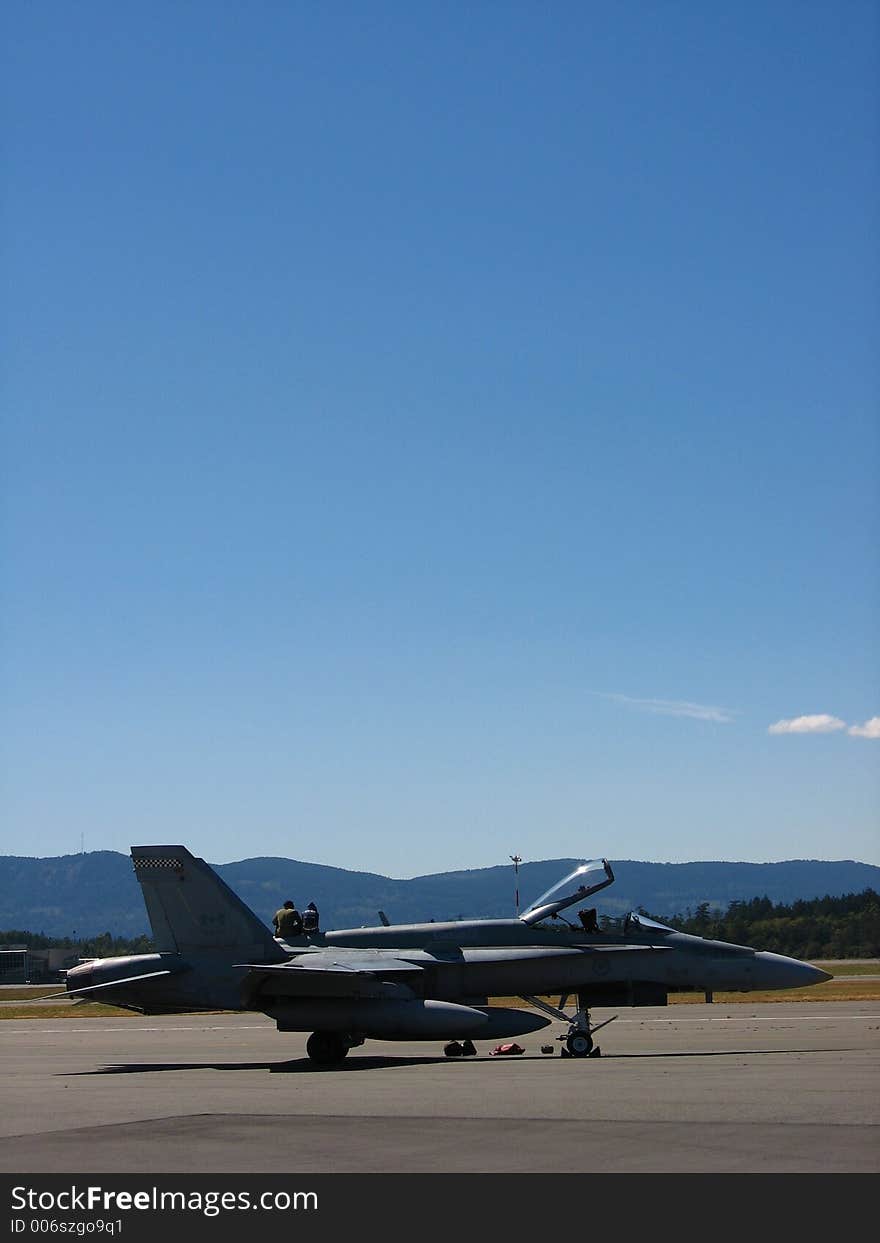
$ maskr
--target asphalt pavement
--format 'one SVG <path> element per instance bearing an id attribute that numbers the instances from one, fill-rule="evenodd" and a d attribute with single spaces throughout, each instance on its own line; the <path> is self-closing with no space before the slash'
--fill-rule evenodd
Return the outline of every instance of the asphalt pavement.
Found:
<path id="1" fill-rule="evenodd" d="M 256 1014 L 4 1021 L 0 1026 L 0 1170 L 7 1172 L 508 1172 L 877 1172 L 880 1168 L 880 1006 L 876 1003 L 778 1003 L 627 1009 L 598 1036 L 601 1058 L 561 1058 L 557 1024 L 521 1041 L 522 1056 L 494 1056 L 486 1043 L 474 1058 L 445 1059 L 440 1043 L 367 1041 L 335 1069 L 316 1068 L 305 1056 L 305 1036 L 278 1033 L 270 1020 Z M 615 1013 L 595 1010 L 594 1023 Z"/>

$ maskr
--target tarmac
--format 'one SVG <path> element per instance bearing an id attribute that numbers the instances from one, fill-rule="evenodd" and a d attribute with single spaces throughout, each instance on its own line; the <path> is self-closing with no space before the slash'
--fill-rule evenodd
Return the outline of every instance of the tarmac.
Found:
<path id="1" fill-rule="evenodd" d="M 592 1013 L 594 1023 L 620 1016 L 597 1036 L 601 1058 L 562 1058 L 558 1024 L 520 1040 L 522 1056 L 491 1056 L 492 1044 L 478 1044 L 476 1058 L 444 1058 L 441 1043 L 368 1041 L 334 1069 L 317 1068 L 305 1057 L 305 1035 L 279 1034 L 271 1021 L 257 1014 L 7 1020 L 0 1024 L 0 1171 L 22 1173 L 557 1173 L 877 1173 L 880 1167 L 880 1004 L 875 1002 L 697 1004 Z"/>

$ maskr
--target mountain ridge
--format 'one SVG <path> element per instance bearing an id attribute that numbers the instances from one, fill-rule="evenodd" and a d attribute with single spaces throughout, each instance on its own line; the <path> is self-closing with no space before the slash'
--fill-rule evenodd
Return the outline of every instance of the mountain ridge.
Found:
<path id="1" fill-rule="evenodd" d="M 260 856 L 211 866 L 266 924 L 284 900 L 291 897 L 300 906 L 315 900 L 325 929 L 375 925 L 382 909 L 395 924 L 472 917 L 498 918 L 514 916 L 515 880 L 511 864 L 422 875 L 404 880 L 275 856 Z M 776 904 L 880 889 L 880 867 L 851 860 L 792 860 L 770 863 L 703 861 L 675 863 L 609 859 L 616 881 L 598 897 L 599 912 L 615 917 L 638 906 L 663 919 L 706 904 L 723 912 L 731 902 L 766 896 Z M 110 850 L 44 858 L 9 855 L 0 856 L 0 929 L 26 931 L 54 937 L 93 936 L 108 931 L 116 936 L 135 937 L 150 931 L 142 896 L 128 855 Z M 582 858 L 559 858 L 524 863 L 519 866 L 518 883 L 521 910 L 581 862 Z"/>

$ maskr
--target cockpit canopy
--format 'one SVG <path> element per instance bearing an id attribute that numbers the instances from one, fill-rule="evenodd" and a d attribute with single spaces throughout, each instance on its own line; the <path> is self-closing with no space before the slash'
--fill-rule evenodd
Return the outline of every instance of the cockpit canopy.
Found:
<path id="1" fill-rule="evenodd" d="M 651 931 L 674 932 L 674 929 L 641 913 L 633 911 L 627 914 L 623 922 L 623 931 L 624 935 L 641 931 Z"/>
<path id="2" fill-rule="evenodd" d="M 543 894 L 520 915 L 521 922 L 531 926 L 606 887 L 615 880 L 610 866 L 605 858 L 582 863 Z"/>

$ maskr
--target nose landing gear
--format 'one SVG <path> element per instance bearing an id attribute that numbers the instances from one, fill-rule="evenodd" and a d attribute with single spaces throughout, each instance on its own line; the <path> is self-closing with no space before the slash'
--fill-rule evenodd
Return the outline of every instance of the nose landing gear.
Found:
<path id="1" fill-rule="evenodd" d="M 554 1018 L 568 1023 L 568 1031 L 556 1037 L 563 1045 L 561 1052 L 562 1057 L 601 1057 L 601 1048 L 592 1040 L 595 1033 L 618 1017 L 616 1015 L 596 1025 L 591 1024 L 589 1011 L 584 998 L 578 996 L 578 1008 L 573 1017 L 563 1009 L 569 997 L 563 996 L 558 1007 L 554 1007 L 535 997 L 525 996 L 525 1000 Z"/>
<path id="2" fill-rule="evenodd" d="M 590 1032 L 582 1032 L 576 1031 L 558 1039 L 565 1039 L 565 1049 L 569 1056 L 581 1057 L 593 1055 L 594 1047 Z M 595 1049 L 596 1055 L 600 1055 L 600 1051 L 597 1046 Z"/>
<path id="3" fill-rule="evenodd" d="M 588 1007 L 580 1006 L 570 1023 L 568 1033 L 558 1036 L 559 1041 L 564 1041 L 563 1056 L 580 1057 L 601 1057 L 601 1048 L 594 1043 L 593 1037 L 596 1032 L 619 1016 L 615 1016 L 595 1025 L 591 1025 Z"/>

